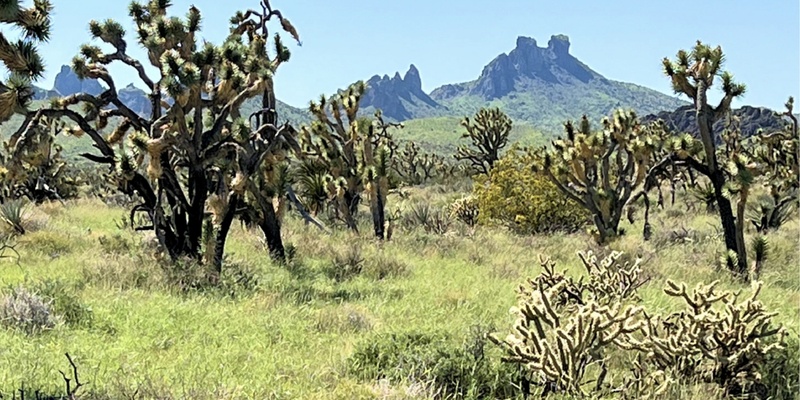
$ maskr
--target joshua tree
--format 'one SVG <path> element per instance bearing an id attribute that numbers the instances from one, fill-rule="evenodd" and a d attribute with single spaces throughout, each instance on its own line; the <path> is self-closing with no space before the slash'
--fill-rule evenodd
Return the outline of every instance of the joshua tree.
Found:
<path id="1" fill-rule="evenodd" d="M 433 153 L 421 152 L 419 147 L 414 141 L 408 141 L 398 155 L 396 161 L 393 166 L 394 171 L 398 174 L 404 183 L 414 185 L 418 185 L 427 182 L 437 176 L 445 175 L 443 174 L 448 167 L 443 158 Z"/>
<path id="2" fill-rule="evenodd" d="M 713 48 L 699 41 L 691 51 L 679 50 L 675 61 L 663 58 L 664 73 L 671 79 L 674 91 L 687 96 L 693 101 L 699 130 L 699 145 L 689 137 L 684 137 L 683 141 L 673 143 L 673 149 L 666 157 L 656 164 L 648 175 L 662 174 L 665 166 L 677 163 L 687 166 L 708 178 L 713 189 L 716 209 L 719 214 L 723 229 L 726 247 L 729 254 L 727 262 L 729 269 L 745 277 L 747 269 L 747 258 L 743 232 L 744 219 L 743 215 L 748 189 L 753 177 L 753 165 L 738 145 L 738 135 L 731 133 L 726 147 L 718 147 L 719 140 L 714 134 L 713 127 L 714 123 L 729 114 L 732 100 L 745 94 L 745 86 L 735 82 L 732 74 L 722 70 L 724 56 L 721 47 Z M 716 106 L 709 105 L 708 92 L 713 86 L 717 77 L 721 82 L 723 97 Z M 734 213 L 730 198 L 731 192 L 739 192 L 740 198 L 737 217 Z"/>
<path id="3" fill-rule="evenodd" d="M 534 170 L 542 173 L 566 195 L 591 213 L 597 230 L 599 243 L 604 243 L 618 235 L 618 226 L 623 214 L 623 209 L 629 201 L 634 190 L 643 183 L 654 150 L 658 145 L 657 126 L 646 126 L 640 125 L 634 113 L 616 110 L 612 119 L 604 119 L 602 131 L 592 132 L 588 119 L 584 115 L 579 127 L 575 127 L 570 121 L 565 124 L 567 138 L 554 141 L 551 149 L 541 148 L 534 152 L 535 159 Z"/>
<path id="4" fill-rule="evenodd" d="M 457 161 L 468 160 L 473 168 L 480 173 L 488 174 L 494 164 L 499 158 L 501 150 L 507 145 L 509 134 L 512 128 L 512 120 L 498 108 L 487 109 L 483 108 L 475 115 L 473 123 L 468 116 L 462 120 L 461 124 L 467 131 L 462 137 L 471 139 L 471 147 L 463 146 L 459 147 L 454 157 Z"/>
<path id="5" fill-rule="evenodd" d="M 790 122 L 783 131 L 766 134 L 760 134 L 753 138 L 755 142 L 755 148 L 751 151 L 753 159 L 761 165 L 768 194 L 761 198 L 756 205 L 754 215 L 751 220 L 758 231 L 764 233 L 770 230 L 777 229 L 789 218 L 797 207 L 800 182 L 800 139 L 798 135 L 798 124 L 797 119 L 793 114 L 794 99 L 790 97 L 785 106 L 787 110 L 779 115 L 789 118 Z"/>
<path id="6" fill-rule="evenodd" d="M 327 193 L 337 217 L 350 229 L 357 232 L 356 215 L 362 194 L 366 191 L 370 204 L 375 234 L 380 239 L 384 239 L 386 197 L 388 193 L 388 176 L 394 149 L 387 129 L 399 125 L 385 123 L 378 111 L 374 122 L 357 117 L 359 102 L 366 88 L 365 84 L 359 81 L 328 101 L 323 95 L 318 102 L 311 102 L 310 110 L 316 119 L 310 127 L 303 127 L 301 139 L 305 170 L 312 175 L 301 178 L 305 192 L 315 194 L 315 202 L 321 203 L 321 193 Z"/>
<path id="7" fill-rule="evenodd" d="M 119 189 L 143 200 L 131 210 L 131 217 L 141 212 L 151 224 L 136 229 L 154 231 L 164 249 L 174 258 L 189 257 L 212 264 L 216 273 L 220 273 L 225 241 L 232 221 L 241 205 L 253 203 L 258 213 L 249 219 L 267 220 L 275 213 L 271 202 L 259 201 L 269 196 L 257 182 L 267 163 L 278 162 L 271 156 L 292 142 L 293 128 L 287 124 L 277 125 L 272 77 L 278 67 L 289 59 L 289 51 L 276 33 L 272 42 L 275 57 L 268 56 L 268 21 L 277 18 L 286 32 L 299 39 L 294 27 L 264 0 L 259 11 L 238 12 L 231 20 L 230 34 L 220 46 L 198 40 L 202 14 L 192 6 L 185 19 L 168 16 L 170 1 L 152 0 L 145 4 L 134 1 L 128 9 L 136 27 L 138 43 L 146 50 L 147 60 L 159 72 L 156 78 L 151 77 L 140 62 L 129 55 L 124 28 L 114 20 L 89 22 L 90 33 L 112 50 L 107 52 L 93 44 L 82 45 L 80 54 L 72 62 L 78 77 L 100 79 L 109 89 L 97 96 L 77 94 L 56 100 L 52 107 L 39 110 L 33 114 L 22 137 L 46 119 L 57 119 L 70 134 L 90 136 L 99 154 L 82 154 L 89 160 L 110 166 Z M 113 63 L 124 64 L 134 69 L 147 89 L 153 106 L 150 116 L 138 116 L 119 99 L 116 83 L 106 67 Z M 244 120 L 239 111 L 243 101 L 263 95 L 265 108 Z M 117 126 L 107 137 L 99 133 L 113 117 L 119 120 Z M 70 106 L 81 104 L 86 112 L 81 115 Z M 273 254 L 282 255 L 282 250 L 271 248 Z"/>

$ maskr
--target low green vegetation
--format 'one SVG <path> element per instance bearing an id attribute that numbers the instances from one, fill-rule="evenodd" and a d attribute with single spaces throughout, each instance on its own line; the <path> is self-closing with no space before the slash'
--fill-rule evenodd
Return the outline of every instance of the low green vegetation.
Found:
<path id="1" fill-rule="evenodd" d="M 592 250 L 603 256 L 610 250 L 596 246 L 588 233 L 519 236 L 499 227 L 478 226 L 475 230 L 453 220 L 444 233 L 426 232 L 423 226 L 397 227 L 393 239 L 378 246 L 367 234 L 356 236 L 344 230 L 325 235 L 290 214 L 284 223 L 285 240 L 293 259 L 287 266 L 273 263 L 258 235 L 239 225 L 233 226 L 229 253 L 220 284 L 209 287 L 190 265 L 174 264 L 158 257 L 153 239 L 117 226 L 126 211 L 91 199 L 66 203 L 52 203 L 33 208 L 28 218 L 39 221 L 37 227 L 16 239 L 19 258 L 6 251 L 0 278 L 6 303 L 23 289 L 48 307 L 50 316 L 32 332 L 4 319 L 0 335 L 4 355 L 0 360 L 0 390 L 5 394 L 23 387 L 61 394 L 63 382 L 58 371 L 70 368 L 64 352 L 70 353 L 87 385 L 81 388 L 86 398 L 123 397 L 138 391 L 138 398 L 168 397 L 219 398 L 433 398 L 444 392 L 469 398 L 520 398 L 518 369 L 500 362 L 502 349 L 483 338 L 489 332 L 505 336 L 513 321 L 507 310 L 516 304 L 515 288 L 543 272 L 538 255 L 550 256 L 559 270 L 578 279 L 585 269 L 575 252 Z M 684 301 L 662 292 L 668 279 L 695 284 L 719 281 L 718 290 L 749 290 L 717 265 L 725 247 L 712 213 L 685 214 L 688 197 L 653 216 L 654 236 L 649 242 L 632 233 L 619 238 L 611 248 L 622 251 L 624 260 L 642 259 L 641 275 L 649 280 L 638 289 L 641 305 L 656 315 L 680 310 Z M 765 309 L 779 313 L 772 319 L 788 328 L 790 349 L 797 355 L 796 315 L 800 310 L 800 281 L 797 276 L 799 221 L 795 218 L 769 236 L 770 256 L 763 267 L 761 300 Z M 409 190 L 406 200 L 390 195 L 406 215 L 419 200 L 444 209 L 462 194 L 433 187 Z M 770 361 L 783 368 L 764 372 L 761 380 L 788 397 L 797 391 L 797 366 L 782 364 L 798 357 Z M 673 389 L 671 398 L 707 398 L 719 395 L 715 386 L 687 381 Z M 626 372 L 626 357 L 612 362 L 606 383 L 621 386 Z M 622 221 L 622 229 L 637 233 L 642 225 Z M 371 223 L 366 212 L 358 223 L 368 232 Z"/>

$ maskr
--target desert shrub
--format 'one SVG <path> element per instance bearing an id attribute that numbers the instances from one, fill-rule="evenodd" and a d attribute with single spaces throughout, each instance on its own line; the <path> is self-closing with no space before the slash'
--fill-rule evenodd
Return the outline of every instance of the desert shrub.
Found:
<path id="1" fill-rule="evenodd" d="M 320 332 L 345 333 L 369 331 L 373 325 L 371 318 L 363 311 L 348 305 L 328 307 L 321 310 L 317 313 L 316 320 L 313 327 Z"/>
<path id="2" fill-rule="evenodd" d="M 224 266 L 219 284 L 217 286 L 217 290 L 224 295 L 233 298 L 243 297 L 253 293 L 260 289 L 261 285 L 261 277 L 259 271 L 254 267 L 248 264 L 239 262 L 227 262 Z"/>
<path id="3" fill-rule="evenodd" d="M 62 233 L 48 230 L 49 231 L 40 231 L 32 233 L 26 236 L 24 240 L 24 244 L 27 249 L 55 258 L 61 255 L 67 254 L 73 251 L 75 244 L 71 238 Z"/>
<path id="4" fill-rule="evenodd" d="M 180 259 L 175 261 L 169 260 L 160 261 L 167 286 L 172 289 L 184 294 L 193 293 L 202 293 L 219 294 L 234 298 L 255 292 L 260 286 L 260 279 L 256 270 L 246 264 L 231 262 L 225 262 L 221 274 L 209 266 L 192 259 Z"/>
<path id="5" fill-rule="evenodd" d="M 115 234 L 99 236 L 98 240 L 101 250 L 108 255 L 118 255 L 129 254 L 136 246 L 132 238 L 126 236 L 120 233 L 113 233 Z"/>
<path id="6" fill-rule="evenodd" d="M 513 149 L 496 163 L 489 176 L 482 175 L 477 178 L 473 190 L 480 212 L 479 218 L 481 222 L 497 221 L 507 226 L 514 231 L 521 234 L 546 233 L 558 231 L 571 232 L 579 230 L 587 221 L 589 216 L 587 211 L 569 199 L 544 177 L 532 172 L 532 158 Z"/>
<path id="7" fill-rule="evenodd" d="M 3 296 L 0 302 L 0 324 L 11 329 L 17 329 L 28 334 L 36 334 L 54 328 L 58 320 L 52 309 L 51 303 L 39 295 L 21 286 L 11 290 Z"/>
<path id="8" fill-rule="evenodd" d="M 102 257 L 93 261 L 81 269 L 81 279 L 88 284 L 98 285 L 104 288 L 113 288 L 121 290 L 126 290 L 135 288 L 142 289 L 149 289 L 166 283 L 165 274 L 154 259 L 146 259 L 142 257 Z"/>
<path id="9" fill-rule="evenodd" d="M 382 252 L 379 252 L 378 254 L 366 260 L 364 267 L 364 274 L 373 279 L 379 280 L 403 276 L 407 275 L 410 269 L 407 263 L 396 257 L 389 256 Z"/>
<path id="10" fill-rule="evenodd" d="M 410 205 L 406 211 L 402 214 L 400 223 L 403 228 L 408 231 L 421 227 L 428 233 L 439 234 L 447 233 L 452 223 L 449 213 L 440 208 L 436 208 L 425 202 L 417 202 Z"/>
<path id="11" fill-rule="evenodd" d="M 364 260 L 360 244 L 354 243 L 342 248 L 331 248 L 331 264 L 324 269 L 326 276 L 336 282 L 342 282 L 353 278 L 361 273 L 364 267 Z"/>
<path id="12" fill-rule="evenodd" d="M 359 344 L 347 362 L 349 374 L 363 380 L 377 380 L 425 382 L 432 386 L 438 398 L 480 399 L 489 398 L 509 398 L 520 392 L 517 385 L 520 378 L 518 369 L 506 364 L 497 363 L 485 354 L 487 341 L 485 333 L 486 328 L 478 328 L 471 331 L 459 346 L 446 334 L 410 332 L 383 334 L 376 335 Z"/>
<path id="13" fill-rule="evenodd" d="M 36 284 L 33 290 L 50 304 L 51 310 L 62 319 L 67 325 L 77 327 L 92 327 L 94 320 L 94 316 L 92 308 L 83 303 L 75 292 L 75 287 L 63 281 L 57 280 L 46 280 Z"/>

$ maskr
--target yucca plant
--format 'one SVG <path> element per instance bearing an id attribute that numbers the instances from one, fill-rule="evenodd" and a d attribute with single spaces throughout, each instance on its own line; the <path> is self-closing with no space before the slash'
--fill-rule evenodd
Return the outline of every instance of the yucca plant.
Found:
<path id="1" fill-rule="evenodd" d="M 543 175 L 570 199 L 589 211 L 595 225 L 597 242 L 604 244 L 618 236 L 623 211 L 631 199 L 634 191 L 643 186 L 646 174 L 652 163 L 653 152 L 660 146 L 659 126 L 655 125 L 642 125 L 633 111 L 616 110 L 611 118 L 603 118 L 601 130 L 594 131 L 585 115 L 578 126 L 568 121 L 565 125 L 566 136 L 553 141 L 551 148 L 542 147 L 533 152 L 533 170 Z"/>
<path id="2" fill-rule="evenodd" d="M 15 234 L 23 235 L 27 232 L 25 228 L 27 217 L 27 203 L 21 199 L 17 199 L 15 200 L 11 200 L 0 203 L 0 220 Z"/>
<path id="3" fill-rule="evenodd" d="M 657 163 L 649 173 L 649 177 L 659 174 L 668 166 L 679 164 L 690 168 L 707 177 L 713 189 L 715 206 L 720 218 L 728 251 L 736 254 L 736 264 L 729 264 L 728 269 L 741 276 L 746 276 L 747 258 L 743 235 L 744 209 L 754 173 L 751 161 L 740 149 L 740 133 L 734 121 L 728 124 L 728 130 L 723 134 L 724 146 L 719 146 L 713 130 L 714 123 L 729 115 L 732 101 L 745 93 L 745 85 L 736 82 L 730 72 L 723 70 L 724 54 L 720 46 L 715 48 L 698 41 L 690 51 L 680 50 L 673 61 L 668 58 L 663 59 L 664 72 L 670 79 L 675 92 L 687 96 L 694 102 L 699 132 L 699 140 L 685 134 L 671 143 L 671 151 Z M 723 97 L 717 105 L 708 104 L 708 94 L 717 79 L 721 82 Z M 734 193 L 740 195 L 735 211 L 731 200 Z"/>

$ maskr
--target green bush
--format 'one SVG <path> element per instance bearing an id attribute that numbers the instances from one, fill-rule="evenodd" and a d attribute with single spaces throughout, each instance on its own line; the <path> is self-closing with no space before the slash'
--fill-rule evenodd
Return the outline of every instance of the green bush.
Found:
<path id="1" fill-rule="evenodd" d="M 589 216 L 587 211 L 561 193 L 553 183 L 532 171 L 532 160 L 530 156 L 521 153 L 515 147 L 496 163 L 489 176 L 483 175 L 477 177 L 473 191 L 478 202 L 480 222 L 485 223 L 492 221 L 500 222 L 519 234 L 548 233 L 559 231 L 568 232 L 578 231 L 587 221 Z"/>
<path id="2" fill-rule="evenodd" d="M 343 248 L 335 248 L 331 249 L 331 264 L 324 269 L 326 276 L 338 283 L 349 280 L 361 274 L 364 267 L 364 259 L 362 255 L 362 251 L 359 245 L 355 243 Z"/>
<path id="3" fill-rule="evenodd" d="M 81 301 L 73 286 L 62 281 L 58 280 L 46 280 L 35 285 L 34 291 L 44 298 L 51 306 L 52 311 L 57 315 L 69 326 L 78 327 L 91 327 L 94 321 L 94 317 L 92 309 Z"/>
<path id="4" fill-rule="evenodd" d="M 358 345 L 348 361 L 348 370 L 351 375 L 363 380 L 372 380 L 387 379 L 391 382 L 410 381 L 431 385 L 438 394 L 437 398 L 479 399 L 490 398 L 510 398 L 520 393 L 516 383 L 521 380 L 517 368 L 508 364 L 502 364 L 485 355 L 487 328 L 476 327 L 465 339 L 462 345 L 454 344 L 449 335 L 411 332 L 377 335 Z"/>

